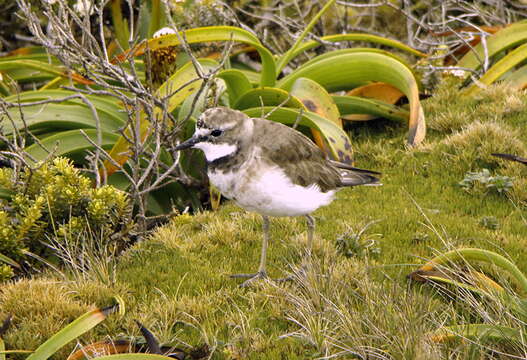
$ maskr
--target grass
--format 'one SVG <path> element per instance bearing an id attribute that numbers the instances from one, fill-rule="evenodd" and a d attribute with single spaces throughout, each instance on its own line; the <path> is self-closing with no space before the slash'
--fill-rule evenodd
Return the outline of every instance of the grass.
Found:
<path id="1" fill-rule="evenodd" d="M 8 348 L 32 349 L 57 330 L 92 306 L 107 304 L 115 293 L 121 295 L 128 306 L 125 318 L 112 317 L 81 340 L 85 342 L 140 334 L 133 320 L 140 320 L 163 342 L 183 347 L 207 348 L 213 359 L 313 359 L 333 356 L 384 359 L 479 359 L 492 356 L 486 348 L 469 342 L 446 345 L 432 344 L 426 334 L 439 326 L 481 320 L 483 316 L 463 310 L 463 306 L 442 297 L 429 286 L 408 283 L 406 275 L 437 253 L 456 247 L 479 247 L 507 254 L 523 271 L 527 271 L 525 236 L 527 228 L 527 167 L 490 156 L 490 152 L 509 152 L 524 156 L 527 152 L 527 114 L 525 93 L 513 93 L 502 87 L 494 87 L 473 98 L 462 97 L 447 80 L 434 97 L 425 101 L 430 133 L 425 144 L 417 149 L 404 150 L 404 128 L 385 121 L 350 126 L 358 166 L 383 172 L 383 186 L 344 189 L 331 205 L 316 212 L 317 225 L 313 260 L 305 278 L 297 274 L 306 240 L 306 227 L 303 219 L 284 218 L 272 219 L 268 266 L 272 278 L 297 273 L 295 282 L 283 284 L 266 283 L 255 288 L 241 289 L 229 274 L 257 270 L 262 231 L 260 218 L 227 202 L 219 211 L 180 216 L 128 250 L 118 261 L 115 283 L 98 281 L 98 276 L 74 276 L 67 281 L 50 272 L 31 279 L 3 285 L 0 294 L 0 315 L 14 314 L 13 326 L 4 337 Z M 468 190 L 458 185 L 468 172 L 480 171 L 484 168 L 492 174 L 513 177 L 513 187 L 506 195 L 479 186 Z M 63 350 L 57 359 L 65 358 L 71 348 Z M 343 238 L 347 242 L 346 251 L 340 251 Z"/>

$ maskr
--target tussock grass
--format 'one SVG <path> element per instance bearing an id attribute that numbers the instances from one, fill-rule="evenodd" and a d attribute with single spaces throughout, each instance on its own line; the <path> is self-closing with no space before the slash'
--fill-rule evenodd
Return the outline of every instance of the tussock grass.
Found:
<path id="1" fill-rule="evenodd" d="M 425 100 L 431 130 L 426 144 L 416 149 L 402 149 L 406 128 L 383 121 L 351 125 L 358 166 L 383 171 L 383 186 L 342 190 L 332 204 L 316 212 L 317 225 L 313 260 L 304 275 L 301 269 L 306 230 L 304 219 L 272 219 L 268 264 L 271 277 L 296 276 L 296 281 L 284 284 L 264 283 L 252 289 L 240 289 L 228 274 L 255 271 L 258 264 L 262 231 L 260 217 L 226 203 L 219 211 L 180 216 L 124 253 L 115 269 L 116 283 L 103 283 L 94 276 L 83 276 L 79 282 L 56 280 L 52 273 L 2 286 L 0 300 L 0 314 L 15 313 L 13 328 L 4 337 L 9 348 L 32 348 L 89 307 L 108 303 L 114 293 L 121 295 L 127 304 L 127 313 L 123 319 L 111 318 L 82 340 L 140 334 L 133 320 L 140 320 L 163 342 L 171 342 L 179 347 L 198 348 L 207 344 L 212 359 L 319 359 L 330 358 L 427 359 L 482 359 L 489 352 L 478 344 L 463 343 L 447 345 L 431 344 L 427 333 L 442 325 L 451 325 L 485 317 L 444 298 L 429 286 L 408 283 L 406 275 L 438 252 L 461 246 L 479 247 L 509 254 L 523 271 L 527 271 L 526 222 L 527 167 L 491 157 L 489 152 L 512 152 L 526 156 L 527 123 L 526 94 L 522 93 L 511 95 L 505 88 L 491 87 L 477 98 L 464 98 L 445 82 L 438 96 Z M 477 171 L 484 167 L 494 174 L 513 177 L 513 188 L 506 194 L 464 191 L 458 184 L 468 171 Z M 379 251 L 342 254 L 337 245 L 338 239 L 356 234 L 370 223 L 362 240 L 374 240 Z M 500 226 L 488 227 L 481 219 L 494 217 Z"/>

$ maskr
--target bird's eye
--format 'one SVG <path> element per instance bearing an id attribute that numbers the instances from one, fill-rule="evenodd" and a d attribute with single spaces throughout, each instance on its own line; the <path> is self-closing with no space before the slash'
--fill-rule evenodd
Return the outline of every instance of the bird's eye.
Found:
<path id="1" fill-rule="evenodd" d="M 220 136 L 223 132 L 223 131 L 216 129 L 212 131 L 211 134 L 212 136 L 216 137 Z"/>

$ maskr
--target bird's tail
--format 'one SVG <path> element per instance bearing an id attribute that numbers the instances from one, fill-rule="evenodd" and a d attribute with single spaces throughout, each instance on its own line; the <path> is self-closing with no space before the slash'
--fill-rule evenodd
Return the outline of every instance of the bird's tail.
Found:
<path id="1" fill-rule="evenodd" d="M 356 186 L 360 185 L 373 186 L 381 186 L 380 180 L 379 178 L 382 174 L 378 172 L 364 169 L 357 168 L 349 165 L 334 161 L 330 161 L 332 165 L 339 169 L 341 174 L 341 186 Z"/>
<path id="2" fill-rule="evenodd" d="M 523 158 L 512 154 L 498 153 L 492 153 L 491 155 L 505 159 L 522 163 L 522 164 L 527 165 L 527 158 Z"/>

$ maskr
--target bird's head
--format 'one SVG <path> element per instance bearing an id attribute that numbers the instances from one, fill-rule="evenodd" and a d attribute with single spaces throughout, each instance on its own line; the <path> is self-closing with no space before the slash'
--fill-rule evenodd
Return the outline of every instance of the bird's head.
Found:
<path id="1" fill-rule="evenodd" d="M 235 154 L 241 147 L 249 141 L 252 136 L 253 123 L 249 117 L 242 112 L 223 107 L 218 107 L 209 109 L 202 113 L 197 122 L 195 132 L 191 138 L 175 147 L 176 150 L 181 150 L 189 148 L 197 148 L 203 151 L 208 162 L 211 162 L 218 159 Z"/>

